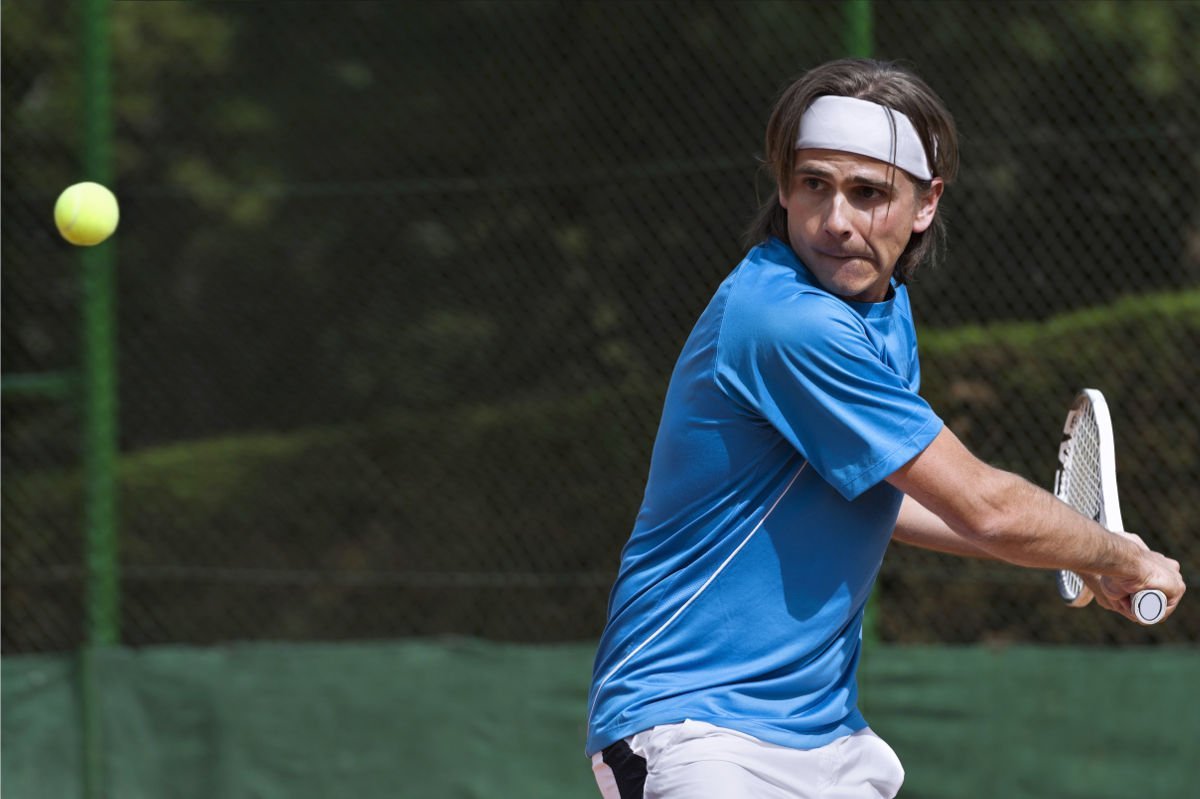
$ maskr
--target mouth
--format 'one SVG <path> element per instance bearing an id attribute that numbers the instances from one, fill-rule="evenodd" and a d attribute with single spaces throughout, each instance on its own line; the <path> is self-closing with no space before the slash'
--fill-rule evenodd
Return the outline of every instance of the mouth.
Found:
<path id="1" fill-rule="evenodd" d="M 846 261 L 853 260 L 871 260 L 871 256 L 867 254 L 851 253 L 835 253 L 824 251 L 817 251 L 822 255 L 830 259 Z"/>

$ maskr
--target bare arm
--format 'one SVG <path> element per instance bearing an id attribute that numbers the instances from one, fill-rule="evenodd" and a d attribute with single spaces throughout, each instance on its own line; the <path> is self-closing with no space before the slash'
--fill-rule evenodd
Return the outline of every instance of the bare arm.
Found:
<path id="1" fill-rule="evenodd" d="M 906 495 L 903 500 L 892 539 L 916 547 L 960 556 L 995 560 L 995 556 L 985 551 L 952 529 L 939 517 L 911 497 Z"/>
<path id="2" fill-rule="evenodd" d="M 945 522 L 947 528 L 984 553 L 1001 560 L 1028 567 L 1074 570 L 1108 577 L 1111 588 L 1126 595 L 1147 587 L 1160 588 L 1167 596 L 1169 614 L 1185 591 L 1178 563 L 1141 547 L 1129 537 L 1112 535 L 1100 525 L 1078 513 L 1046 491 L 1013 474 L 992 467 L 975 458 L 948 429 L 944 429 L 924 451 L 889 477 L 887 481 Z M 925 531 L 924 541 L 945 543 L 950 540 L 918 516 L 915 529 Z M 1130 619 L 1134 618 L 1126 603 L 1119 610 Z M 906 524 L 902 536 L 910 535 L 914 527 Z"/>

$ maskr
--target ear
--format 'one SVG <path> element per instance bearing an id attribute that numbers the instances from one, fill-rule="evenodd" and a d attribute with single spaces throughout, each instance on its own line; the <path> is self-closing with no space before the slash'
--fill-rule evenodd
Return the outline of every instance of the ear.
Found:
<path id="1" fill-rule="evenodd" d="M 934 178 L 931 182 L 931 189 L 927 194 L 918 197 L 918 208 L 913 224 L 913 233 L 922 233 L 929 228 L 935 218 L 938 204 L 944 190 L 944 181 L 940 178 Z"/>
<path id="2" fill-rule="evenodd" d="M 778 188 L 778 197 L 780 205 L 786 210 L 788 205 L 788 186 L 781 183 Z"/>

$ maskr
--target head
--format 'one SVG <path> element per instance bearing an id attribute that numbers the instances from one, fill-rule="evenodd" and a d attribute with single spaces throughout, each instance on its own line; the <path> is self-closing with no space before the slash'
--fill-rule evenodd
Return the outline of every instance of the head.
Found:
<path id="1" fill-rule="evenodd" d="M 893 277 L 901 283 L 909 279 L 920 264 L 933 259 L 944 238 L 944 224 L 935 211 L 944 187 L 957 175 L 958 145 L 955 123 L 939 98 L 920 78 L 893 63 L 849 58 L 828 63 L 807 72 L 786 89 L 774 107 L 766 132 L 765 163 L 776 189 L 761 207 L 746 237 L 751 245 L 773 236 L 789 243 L 827 289 L 846 297 L 858 297 L 865 286 L 872 292 Z M 849 98 L 876 104 L 890 146 L 874 157 L 863 154 L 857 142 L 838 143 L 839 118 L 830 123 L 825 107 L 839 105 L 825 100 L 808 118 L 805 126 L 821 130 L 803 132 L 801 122 L 816 99 L 827 96 Z M 915 140 L 906 148 L 905 130 L 915 131 Z M 851 119 L 847 130 L 859 130 Z"/>

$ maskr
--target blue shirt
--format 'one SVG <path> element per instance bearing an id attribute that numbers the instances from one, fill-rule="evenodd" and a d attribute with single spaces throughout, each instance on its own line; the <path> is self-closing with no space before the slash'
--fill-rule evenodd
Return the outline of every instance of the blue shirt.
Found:
<path id="1" fill-rule="evenodd" d="M 920 395 L 916 338 L 905 286 L 893 285 L 889 299 L 875 304 L 846 301 L 824 290 L 785 243 L 773 238 L 753 249 L 721 285 L 686 342 L 669 385 L 642 506 L 622 556 L 597 657 L 589 701 L 588 754 L 655 725 L 694 719 L 741 731 L 770 742 L 803 749 L 819 747 L 867 726 L 857 707 L 855 672 L 860 653 L 862 613 L 896 521 L 902 494 L 883 480 L 931 443 L 943 425 Z"/>

